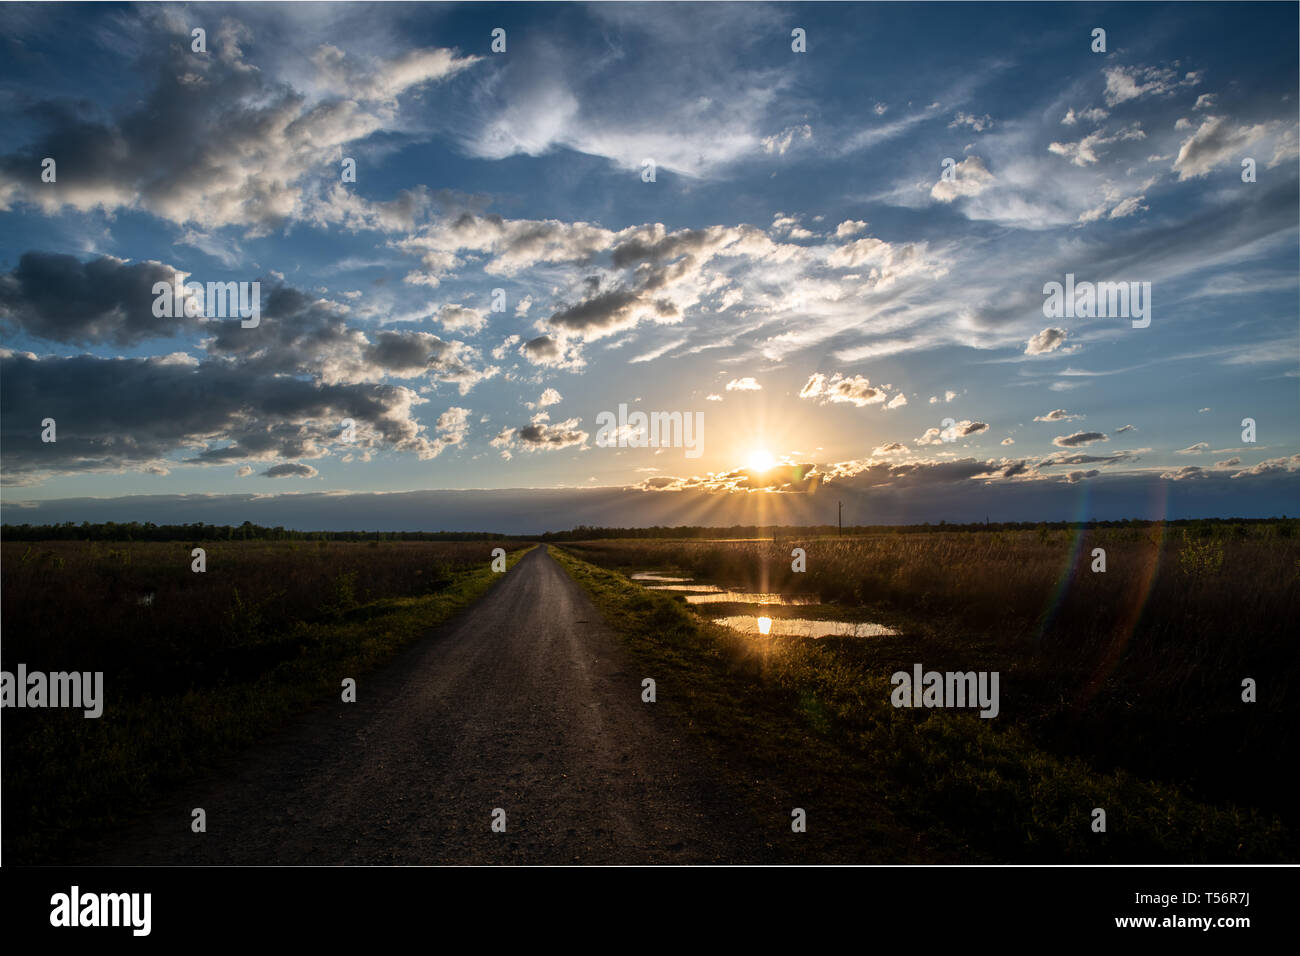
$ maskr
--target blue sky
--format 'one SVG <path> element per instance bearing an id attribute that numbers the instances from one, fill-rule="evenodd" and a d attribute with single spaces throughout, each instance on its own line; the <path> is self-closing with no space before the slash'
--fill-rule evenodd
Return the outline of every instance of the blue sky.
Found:
<path id="1" fill-rule="evenodd" d="M 343 527 L 374 494 L 445 489 L 565 489 L 554 525 L 820 516 L 838 495 L 864 520 L 929 520 L 992 511 L 1002 518 L 1293 513 L 1300 465 L 1296 6 L 1288 4 L 898 4 L 6 5 L 1 9 L 0 298 L 0 466 L 5 520 L 95 519 L 118 497 L 143 520 L 180 520 L 200 500 L 235 519 L 256 501 L 260 521 Z M 261 281 L 262 324 L 152 317 L 151 283 L 179 270 L 195 281 Z M 598 447 L 597 414 L 620 407 L 704 415 L 703 450 Z M 1080 281 L 1150 284 L 1150 326 L 1119 317 L 1045 317 L 1045 283 Z M 529 514 L 527 492 L 474 511 L 440 495 L 436 512 L 382 517 L 397 527 Z M 58 442 L 39 440 L 45 417 L 57 420 Z M 40 181 L 45 157 L 57 161 L 56 182 Z M 192 28 L 206 30 L 206 52 L 191 50 Z M 356 160 L 356 182 L 342 182 L 342 159 Z M 791 50 L 793 29 L 806 30 L 806 53 Z M 343 418 L 356 422 L 356 441 L 340 441 Z M 490 49 L 496 27 L 506 30 L 506 52 Z"/>

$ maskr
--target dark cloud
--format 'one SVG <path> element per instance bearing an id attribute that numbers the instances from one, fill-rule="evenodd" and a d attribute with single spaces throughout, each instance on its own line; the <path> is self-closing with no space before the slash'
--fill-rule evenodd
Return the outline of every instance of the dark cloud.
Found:
<path id="1" fill-rule="evenodd" d="M 576 427 L 577 418 L 566 422 L 557 424 L 535 423 L 515 429 L 514 437 L 524 447 L 532 449 L 555 449 L 584 444 L 589 434 Z"/>
<path id="2" fill-rule="evenodd" d="M 0 354 L 0 440 L 4 447 L 3 480 L 17 484 L 48 473 L 122 469 L 155 463 L 159 459 L 184 454 L 189 462 L 228 462 L 322 457 L 337 440 L 343 419 L 352 418 L 357 427 L 356 441 L 344 450 L 387 447 L 431 458 L 436 452 L 411 411 L 422 400 L 406 387 L 375 384 L 326 384 L 293 377 L 251 375 L 235 364 L 182 362 L 164 358 L 39 358 L 10 352 Z M 56 420 L 57 443 L 42 443 L 40 422 L 47 416 Z"/>
<path id="3" fill-rule="evenodd" d="M 155 296 L 152 290 L 156 282 L 174 283 L 177 271 L 159 262 L 128 263 L 108 255 L 83 263 L 74 256 L 29 250 L 21 256 L 17 269 L 0 277 L 0 320 L 8 335 L 19 331 L 44 340 L 74 345 L 111 344 L 125 347 L 149 338 L 170 337 L 195 328 L 195 318 L 155 317 L 153 307 Z"/>
<path id="4" fill-rule="evenodd" d="M 894 487 L 878 484 L 859 489 L 845 485 L 825 486 L 822 494 L 728 494 L 664 477 L 658 483 L 680 482 L 681 490 L 591 489 L 517 489 L 347 494 L 144 495 L 114 498 L 82 498 L 24 501 L 9 493 L 0 504 L 0 518 L 13 524 L 93 521 L 239 524 L 244 521 L 307 530 L 481 530 L 523 534 L 581 526 L 673 526 L 700 521 L 716 527 L 755 524 L 833 525 L 841 501 L 846 524 L 887 524 L 955 522 L 1077 520 L 1080 490 L 1067 481 L 963 481 Z M 1292 512 L 1300 484 L 1300 472 L 1284 471 L 1234 480 L 1220 473 L 1195 481 L 1169 481 L 1152 474 L 1099 475 L 1088 480 L 1088 516 L 1099 520 L 1196 518 L 1211 514 L 1266 518 Z M 1249 494 L 1242 496 L 1241 482 L 1250 481 Z"/>
<path id="5" fill-rule="evenodd" d="M 1109 455 L 1097 456 L 1085 454 L 1077 454 L 1069 455 L 1061 453 L 1054 453 L 1042 459 L 1039 463 L 1039 467 L 1047 467 L 1055 465 L 1075 465 L 1096 463 L 1107 464 L 1114 464 L 1139 460 L 1138 452 L 1126 451 L 1119 451 Z"/>
<path id="6" fill-rule="evenodd" d="M 393 120 L 398 96 L 406 90 L 450 76 L 473 64 L 477 58 L 459 58 L 447 50 L 413 50 L 360 67 L 329 56 L 315 61 L 320 97 L 309 98 L 245 60 L 244 48 L 256 43 L 251 31 L 231 18 L 208 25 L 208 53 L 192 53 L 188 28 L 175 17 L 149 12 L 131 22 L 147 55 L 134 68 L 152 77 L 152 89 L 111 119 L 93 113 L 86 101 L 62 99 L 34 104 L 29 113 L 43 127 L 32 142 L 0 158 L 0 181 L 10 180 L 9 190 L 0 185 L 0 206 L 7 194 L 53 213 L 66 205 L 80 210 L 138 208 L 176 223 L 211 228 L 234 224 L 262 233 L 299 217 L 323 223 L 349 218 L 336 208 L 342 195 L 324 196 L 325 170 L 338 176 L 325 159 L 348 144 L 364 139 Z M 372 205 L 352 200 L 357 226 L 411 228 L 414 209 L 426 203 L 408 199 Z M 43 184 L 36 175 L 45 156 L 57 161 L 57 181 Z"/>
<path id="7" fill-rule="evenodd" d="M 1058 436 L 1053 439 L 1053 443 L 1059 447 L 1070 448 L 1097 442 L 1108 441 L 1108 437 L 1104 433 L 1096 432 L 1077 432 L 1067 436 Z"/>
<path id="8" fill-rule="evenodd" d="M 551 336 L 543 335 L 527 341 L 522 347 L 527 357 L 532 361 L 542 363 L 559 357 L 560 351 L 557 343 Z"/>
<path id="9" fill-rule="evenodd" d="M 635 306 L 641 301 L 638 293 L 627 289 L 615 289 L 595 296 L 568 308 L 555 312 L 550 319 L 550 323 L 560 328 L 583 333 L 620 327 L 628 323 Z"/>
<path id="10" fill-rule="evenodd" d="M 319 473 L 313 466 L 302 464 L 282 464 L 271 467 L 260 474 L 265 477 L 275 478 L 290 477 L 302 477 L 309 478 L 316 477 Z"/>

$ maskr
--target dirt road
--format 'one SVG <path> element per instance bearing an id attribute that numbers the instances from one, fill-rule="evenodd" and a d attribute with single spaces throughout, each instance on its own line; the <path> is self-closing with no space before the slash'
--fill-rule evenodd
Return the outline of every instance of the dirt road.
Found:
<path id="1" fill-rule="evenodd" d="M 359 678 L 356 704 L 330 704 L 310 713 L 172 800 L 146 822 L 133 827 L 96 862 L 162 864 L 684 863 L 764 861 L 761 829 L 739 800 L 717 781 L 712 765 L 675 731 L 661 705 L 642 703 L 638 674 L 585 594 L 540 546 L 517 564 L 479 603 L 420 640 L 383 668 Z M 207 833 L 191 833 L 191 809 L 206 810 Z M 492 831 L 493 810 L 505 810 L 505 833 Z"/>

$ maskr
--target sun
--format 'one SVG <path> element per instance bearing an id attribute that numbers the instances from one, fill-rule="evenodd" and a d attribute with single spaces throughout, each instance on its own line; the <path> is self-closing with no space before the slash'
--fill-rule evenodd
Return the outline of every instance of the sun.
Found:
<path id="1" fill-rule="evenodd" d="M 760 448 L 756 448 L 750 450 L 746 458 L 746 465 L 749 470 L 761 472 L 769 470 L 776 465 L 776 460 L 766 449 Z"/>

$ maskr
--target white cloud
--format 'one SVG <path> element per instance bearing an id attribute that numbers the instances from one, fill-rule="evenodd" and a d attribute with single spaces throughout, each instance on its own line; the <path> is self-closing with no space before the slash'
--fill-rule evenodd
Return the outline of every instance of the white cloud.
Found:
<path id="1" fill-rule="evenodd" d="M 760 141 L 764 152 L 783 156 L 796 141 L 809 141 L 814 137 L 811 127 L 805 123 L 797 126 L 789 127 L 776 134 L 765 137 Z"/>
<path id="2" fill-rule="evenodd" d="M 979 156 L 971 155 L 951 168 L 955 178 L 951 180 L 941 179 L 933 185 L 930 191 L 931 198 L 947 203 L 961 197 L 979 195 L 993 183 L 994 177 Z"/>
<path id="3" fill-rule="evenodd" d="M 1048 327 L 1042 330 L 1030 338 L 1026 344 L 1025 355 L 1031 355 L 1046 354 L 1055 351 L 1063 345 L 1068 334 L 1064 329 Z"/>

